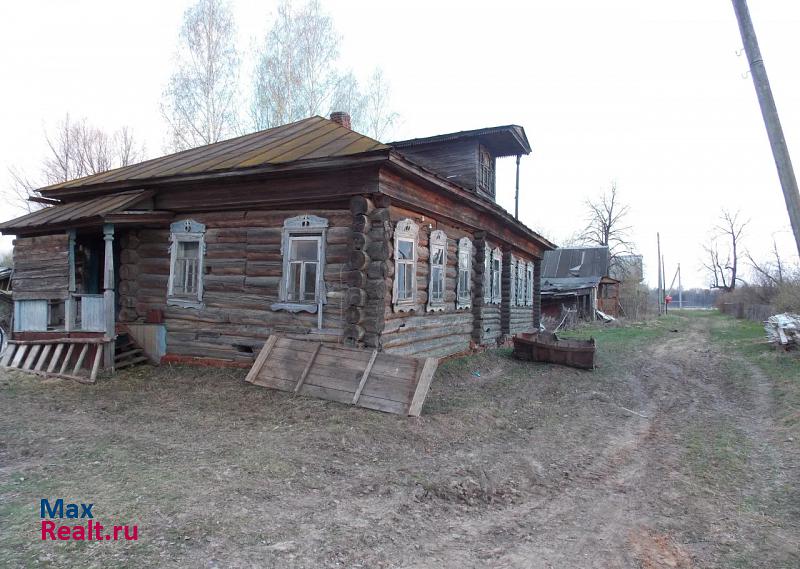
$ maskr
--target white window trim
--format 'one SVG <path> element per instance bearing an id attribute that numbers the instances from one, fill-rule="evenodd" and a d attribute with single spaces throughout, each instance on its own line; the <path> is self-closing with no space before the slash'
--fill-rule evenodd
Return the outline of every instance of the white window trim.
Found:
<path id="1" fill-rule="evenodd" d="M 167 290 L 167 305 L 189 308 L 203 308 L 204 261 L 206 254 L 206 246 L 204 238 L 206 227 L 202 224 L 190 219 L 173 222 L 170 226 L 170 271 Z M 174 295 L 174 285 L 175 267 L 177 259 L 178 246 L 179 242 L 198 242 L 198 257 L 196 298 L 179 297 Z"/>
<path id="2" fill-rule="evenodd" d="M 492 251 L 488 244 L 486 244 L 484 250 L 484 304 L 491 304 L 492 298 Z"/>
<path id="3" fill-rule="evenodd" d="M 327 293 L 324 280 L 326 245 L 326 236 L 328 225 L 328 220 L 314 215 L 306 214 L 285 219 L 283 228 L 281 245 L 282 267 L 282 275 L 279 287 L 279 302 L 271 305 L 273 311 L 283 310 L 295 313 L 298 312 L 321 313 L 322 307 L 327 301 Z M 316 296 L 313 302 L 305 302 L 289 301 L 288 295 L 290 272 L 289 268 L 291 243 L 294 238 L 306 239 L 309 237 L 316 237 L 318 246 L 318 262 Z"/>
<path id="4" fill-rule="evenodd" d="M 427 311 L 444 311 L 445 307 L 446 277 L 447 263 L 447 237 L 444 231 L 440 230 L 435 230 L 431 232 L 429 239 L 429 274 Z M 441 279 L 441 299 L 433 301 L 432 294 L 433 286 L 434 250 L 442 250 Z"/>
<path id="5" fill-rule="evenodd" d="M 517 269 L 517 259 L 511 254 L 509 264 L 510 264 L 509 271 L 510 276 L 509 283 L 509 303 L 511 307 L 517 306 L 517 292 L 518 288 Z"/>
<path id="6" fill-rule="evenodd" d="M 499 247 L 496 247 L 492 252 L 492 261 L 499 260 L 498 275 L 497 279 L 494 278 L 494 270 L 492 274 L 492 295 L 491 304 L 501 304 L 502 300 L 502 253 Z M 494 267 L 492 262 L 492 264 L 492 270 Z"/>
<path id="7" fill-rule="evenodd" d="M 456 305 L 456 309 L 467 309 L 471 308 L 472 302 L 472 257 L 473 245 L 469 238 L 463 236 L 458 243 L 458 261 L 457 282 Z M 466 270 L 467 276 L 467 291 L 462 290 L 461 279 L 461 272 Z"/>
<path id="8" fill-rule="evenodd" d="M 517 283 L 517 306 L 526 306 L 527 289 L 526 272 L 525 266 L 527 264 L 522 260 L 518 260 L 516 277 Z"/>
<path id="9" fill-rule="evenodd" d="M 526 265 L 526 275 L 527 285 L 526 306 L 533 306 L 533 288 L 534 282 L 533 278 L 534 270 L 533 263 L 529 262 Z"/>
<path id="10" fill-rule="evenodd" d="M 413 258 L 411 263 L 413 278 L 413 286 L 410 299 L 398 300 L 398 292 L 399 276 L 400 272 L 395 265 L 393 284 L 393 292 L 392 301 L 395 312 L 405 312 L 415 310 L 417 301 L 417 286 L 416 282 L 418 255 L 418 237 L 419 227 L 413 220 L 406 218 L 397 223 L 394 234 L 394 250 L 393 257 L 396 266 L 400 241 L 411 241 L 413 245 Z"/>

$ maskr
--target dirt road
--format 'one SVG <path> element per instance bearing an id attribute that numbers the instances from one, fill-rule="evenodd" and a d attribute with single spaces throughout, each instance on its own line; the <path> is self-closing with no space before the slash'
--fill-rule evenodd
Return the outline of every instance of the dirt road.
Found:
<path id="1" fill-rule="evenodd" d="M 601 334 L 600 369 L 590 372 L 516 362 L 504 350 L 452 361 L 442 367 L 420 420 L 410 420 L 274 392 L 242 384 L 242 373 L 170 368 L 142 371 L 91 388 L 9 374 L 0 379 L 0 482 L 2 486 L 0 566 L 130 566 L 193 567 L 618 568 L 800 567 L 800 499 L 798 495 L 798 446 L 793 429 L 780 419 L 771 380 L 752 364 L 710 340 L 710 330 L 719 320 L 695 316 L 672 318 L 650 327 Z M 140 524 L 140 542 L 80 545 L 36 541 L 37 516 L 30 514 L 41 495 L 91 499 L 105 518 Z M 48 413 L 58 421 L 41 421 Z"/>

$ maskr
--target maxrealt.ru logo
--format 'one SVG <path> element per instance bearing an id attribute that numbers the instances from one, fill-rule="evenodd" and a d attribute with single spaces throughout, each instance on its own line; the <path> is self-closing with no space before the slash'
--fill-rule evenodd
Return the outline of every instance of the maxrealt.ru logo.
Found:
<path id="1" fill-rule="evenodd" d="M 105 533 L 106 527 L 94 520 L 93 509 L 94 503 L 66 503 L 60 498 L 51 503 L 48 499 L 40 499 L 41 535 L 41 540 L 80 541 L 106 541 L 123 539 L 131 541 L 138 541 L 138 526 L 118 525 L 110 526 L 109 533 Z M 80 519 L 87 522 L 75 524 L 57 524 L 53 519 L 63 520 Z"/>

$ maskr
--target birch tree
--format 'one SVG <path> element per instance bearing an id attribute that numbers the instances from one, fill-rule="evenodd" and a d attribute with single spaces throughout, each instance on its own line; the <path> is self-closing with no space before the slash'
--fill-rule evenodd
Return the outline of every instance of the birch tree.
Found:
<path id="1" fill-rule="evenodd" d="M 230 7 L 224 0 L 199 0 L 186 10 L 180 32 L 176 57 L 178 65 L 163 94 L 161 112 L 169 128 L 169 146 L 175 151 L 217 142 L 233 134 L 238 124 L 237 107 L 237 85 L 240 61 L 236 46 L 236 27 Z"/>

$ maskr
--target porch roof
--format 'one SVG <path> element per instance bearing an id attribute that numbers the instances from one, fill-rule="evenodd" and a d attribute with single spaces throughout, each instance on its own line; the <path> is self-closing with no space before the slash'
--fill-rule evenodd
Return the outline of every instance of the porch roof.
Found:
<path id="1" fill-rule="evenodd" d="M 7 233 L 12 233 L 19 230 L 28 231 L 45 226 L 49 228 L 65 224 L 87 223 L 93 221 L 102 222 L 106 216 L 120 212 L 133 205 L 146 199 L 153 193 L 145 190 L 134 190 L 76 202 L 51 206 L 0 224 L 0 231 Z"/>

